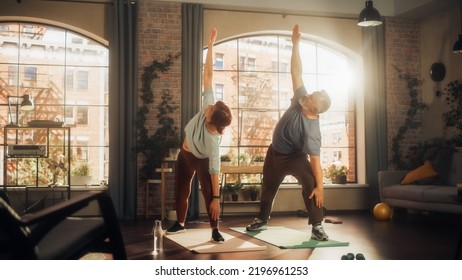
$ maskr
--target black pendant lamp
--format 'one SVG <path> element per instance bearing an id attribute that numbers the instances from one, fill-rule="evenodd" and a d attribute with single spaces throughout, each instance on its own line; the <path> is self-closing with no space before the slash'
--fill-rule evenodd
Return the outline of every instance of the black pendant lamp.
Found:
<path id="1" fill-rule="evenodd" d="M 462 53 L 462 2 L 461 0 L 459 2 L 460 14 L 459 14 L 461 25 L 461 34 L 459 34 L 459 38 L 458 39 L 455 43 L 453 47 L 453 53 Z"/>
<path id="2" fill-rule="evenodd" d="M 373 1 L 366 1 L 365 3 L 365 7 L 361 12 L 359 15 L 358 20 L 358 26 L 364 27 L 375 26 L 382 24 L 382 21 L 381 16 L 378 10 L 373 7 Z"/>

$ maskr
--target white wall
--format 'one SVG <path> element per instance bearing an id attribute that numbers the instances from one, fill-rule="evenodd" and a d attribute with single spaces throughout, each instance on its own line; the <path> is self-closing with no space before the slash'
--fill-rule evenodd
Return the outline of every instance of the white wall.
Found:
<path id="1" fill-rule="evenodd" d="M 341 186 L 325 186 L 324 190 L 325 194 L 325 208 L 329 210 L 362 210 L 370 208 L 370 196 L 369 187 L 365 185 L 343 185 Z M 273 213 L 282 212 L 293 212 L 306 209 L 301 194 L 301 186 L 282 186 L 279 190 L 274 202 L 273 209 Z M 239 201 L 245 201 L 245 203 L 236 203 L 230 202 L 224 204 L 224 215 L 249 214 L 253 214 L 257 215 L 259 211 L 259 202 L 251 203 L 245 194 L 240 194 Z M 206 215 L 205 205 L 201 193 L 199 196 L 199 207 L 201 215 Z"/>
<path id="2" fill-rule="evenodd" d="M 110 28 L 109 22 L 111 5 L 103 4 L 90 4 L 53 1 L 24 0 L 20 4 L 13 0 L 1 0 L 0 21 L 18 20 L 31 21 L 35 21 L 70 29 L 89 37 L 103 44 L 108 45 L 109 32 Z"/>

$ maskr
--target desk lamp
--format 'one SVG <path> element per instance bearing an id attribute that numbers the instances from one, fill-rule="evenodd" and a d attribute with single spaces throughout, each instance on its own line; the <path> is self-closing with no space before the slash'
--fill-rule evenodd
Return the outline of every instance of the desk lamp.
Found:
<path id="1" fill-rule="evenodd" d="M 28 96 L 27 94 L 20 97 L 18 96 L 7 96 L 9 111 L 8 113 L 9 117 L 10 123 L 5 126 L 8 127 L 19 127 L 18 120 L 18 113 L 16 109 L 16 115 L 17 115 L 16 119 L 16 123 L 13 123 L 13 120 L 11 112 L 11 98 L 22 99 L 22 101 L 20 104 L 16 103 L 15 105 L 18 106 L 19 104 L 19 108 L 24 111 L 29 111 L 34 109 L 34 105 L 32 100 L 31 100 L 29 94 Z"/>

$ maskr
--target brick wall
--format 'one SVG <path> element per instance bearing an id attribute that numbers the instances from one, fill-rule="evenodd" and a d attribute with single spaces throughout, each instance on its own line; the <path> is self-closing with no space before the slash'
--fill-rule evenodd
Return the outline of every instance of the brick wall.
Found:
<path id="1" fill-rule="evenodd" d="M 155 60 L 162 61 L 166 59 L 169 54 L 175 54 L 181 51 L 181 3 L 168 3 L 153 1 L 139 1 L 139 16 L 138 29 L 139 36 L 138 43 L 139 59 L 138 57 L 139 95 L 141 94 L 141 79 L 144 67 L 150 64 Z M 160 95 L 163 90 L 169 90 L 173 98 L 172 102 L 178 106 L 174 115 L 175 123 L 180 127 L 181 99 L 181 58 L 178 58 L 167 73 L 161 74 L 161 78 L 153 81 L 153 89 L 155 97 L 155 101 L 150 110 L 147 126 L 151 134 L 154 133 L 158 126 L 155 116 L 157 112 L 155 108 L 156 104 L 160 101 Z M 149 216 L 159 216 L 161 203 L 160 196 L 160 185 L 152 185 L 149 194 L 149 202 L 150 206 L 148 210 Z M 145 202 L 145 194 L 147 185 L 145 180 L 138 180 L 137 201 L 137 215 L 144 216 L 146 207 Z M 173 195 L 174 192 L 173 181 L 174 172 L 167 175 L 167 209 L 172 209 L 174 200 Z M 138 171 L 143 163 L 143 158 L 138 158 Z"/>
<path id="2" fill-rule="evenodd" d="M 397 135 L 398 130 L 404 123 L 407 111 L 409 107 L 410 99 L 406 85 L 406 82 L 399 79 L 397 71 L 395 67 L 399 68 L 404 73 L 409 74 L 416 78 L 420 79 L 421 75 L 420 54 L 419 22 L 416 20 L 411 20 L 395 18 L 386 18 L 384 23 L 385 37 L 385 63 L 387 110 L 387 121 L 388 159 L 390 160 L 392 156 L 391 146 L 393 137 Z M 420 127 L 415 129 L 409 129 L 405 135 L 405 139 L 400 144 L 400 149 L 404 155 L 410 146 L 414 146 L 420 142 L 422 138 L 422 131 Z M 419 95 L 418 99 L 421 100 L 422 91 L 419 86 L 418 91 Z M 417 114 L 415 118 L 421 120 L 421 114 Z"/>

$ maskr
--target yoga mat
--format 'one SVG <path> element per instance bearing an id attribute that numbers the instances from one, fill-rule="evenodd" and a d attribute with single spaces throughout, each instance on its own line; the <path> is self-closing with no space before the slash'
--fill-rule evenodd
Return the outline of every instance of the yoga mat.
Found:
<path id="1" fill-rule="evenodd" d="M 211 229 L 207 228 L 208 229 L 187 229 L 186 232 L 175 234 L 166 234 L 165 237 L 194 252 L 199 253 L 219 253 L 230 252 L 249 251 L 266 250 L 267 246 L 263 246 L 257 245 L 253 243 L 228 234 L 221 232 L 226 242 L 217 244 L 210 241 L 211 237 Z"/>
<path id="2" fill-rule="evenodd" d="M 344 246 L 348 246 L 350 242 L 340 242 L 335 240 L 321 241 L 311 239 L 311 232 L 305 232 L 294 230 L 288 228 L 282 227 L 270 227 L 266 230 L 258 231 L 246 231 L 245 227 L 235 227 L 230 229 L 258 239 L 276 246 L 283 249 L 313 248 L 328 247 Z"/>

